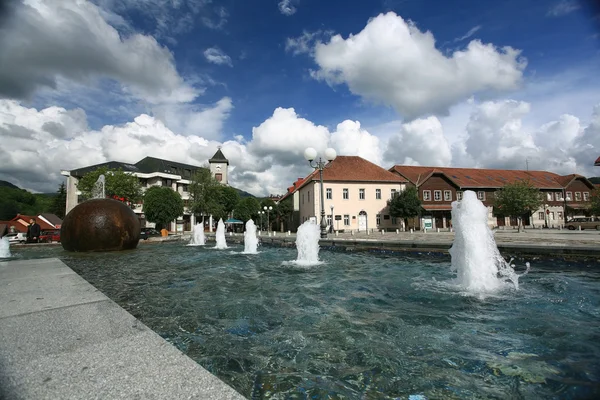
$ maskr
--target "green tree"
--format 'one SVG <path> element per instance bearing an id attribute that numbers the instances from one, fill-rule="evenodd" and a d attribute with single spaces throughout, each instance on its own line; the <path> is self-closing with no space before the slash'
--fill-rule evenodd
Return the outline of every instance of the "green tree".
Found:
<path id="1" fill-rule="evenodd" d="M 260 200 L 260 210 L 265 213 L 262 217 L 263 221 L 263 225 L 267 227 L 268 230 L 272 230 L 272 226 L 276 220 L 276 208 L 277 206 L 275 202 L 269 198 L 264 198 Z M 269 211 L 264 209 L 266 207 L 272 207 L 272 210 Z"/>
<path id="2" fill-rule="evenodd" d="M 131 174 L 126 173 L 120 169 L 109 169 L 106 167 L 101 167 L 88 173 L 81 178 L 76 187 L 82 192 L 82 196 L 86 199 L 92 198 L 92 193 L 96 182 L 101 174 L 105 176 L 105 193 L 107 197 L 111 197 L 115 196 L 124 198 L 133 203 L 137 203 L 142 199 L 143 195 L 141 185 L 137 177 Z"/>
<path id="3" fill-rule="evenodd" d="M 592 193 L 590 197 L 590 205 L 589 210 L 591 215 L 600 216 L 600 189 L 597 188 L 592 191 Z"/>
<path id="4" fill-rule="evenodd" d="M 222 207 L 223 211 L 227 216 L 231 214 L 238 204 L 240 200 L 239 194 L 237 190 L 229 186 L 225 186 L 221 185 L 217 190 L 218 194 L 218 201 Z"/>
<path id="5" fill-rule="evenodd" d="M 148 189 L 144 195 L 143 211 L 148 221 L 156 223 L 163 226 L 172 221 L 183 214 L 184 208 L 184 203 L 179 193 L 172 190 L 171 188 L 162 186 L 153 186 Z"/>
<path id="6" fill-rule="evenodd" d="M 258 216 L 258 212 L 260 208 L 260 204 L 256 198 L 250 197 L 246 197 L 241 199 L 234 210 L 233 214 L 234 218 L 238 219 L 245 222 L 249 220 L 249 219 L 253 219 L 256 224 L 259 225 Z"/>
<path id="7" fill-rule="evenodd" d="M 518 227 L 520 233 L 522 230 L 522 217 L 525 215 L 530 215 L 535 211 L 539 209 L 542 203 L 540 192 L 534 185 L 527 181 L 516 181 L 518 182 L 508 184 L 498 191 L 497 190 L 494 204 L 497 214 L 504 216 L 516 217 L 518 221 Z"/>
<path id="8" fill-rule="evenodd" d="M 292 215 L 293 209 L 291 202 L 287 202 L 278 202 L 274 210 L 275 211 L 276 219 L 279 224 L 281 232 L 284 232 L 284 225 L 287 221 L 289 223 L 288 219 Z"/>
<path id="9" fill-rule="evenodd" d="M 61 183 L 57 192 L 57 195 L 53 198 L 52 203 L 50 207 L 50 212 L 61 218 L 65 218 L 66 204 L 66 193 L 65 184 Z"/>
<path id="10" fill-rule="evenodd" d="M 398 193 L 389 200 L 387 202 L 389 208 L 389 212 L 392 217 L 403 219 L 407 228 L 409 218 L 414 218 L 420 215 L 422 211 L 422 206 L 421 201 L 418 196 L 418 189 L 414 186 L 408 186 L 402 191 Z M 413 221 L 413 229 L 414 227 L 414 219 Z"/>
<path id="11" fill-rule="evenodd" d="M 216 216 L 225 213 L 224 208 L 220 203 L 220 188 L 223 186 L 213 177 L 208 168 L 199 168 L 192 177 L 189 187 L 190 199 L 190 208 L 194 214 L 205 215 L 211 215 Z"/>

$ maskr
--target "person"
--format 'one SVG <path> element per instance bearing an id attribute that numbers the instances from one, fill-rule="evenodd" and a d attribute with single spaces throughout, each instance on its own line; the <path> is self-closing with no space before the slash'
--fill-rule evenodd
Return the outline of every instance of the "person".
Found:
<path id="1" fill-rule="evenodd" d="M 30 243 L 37 243 L 39 242 L 39 238 L 41 231 L 40 225 L 38 224 L 37 223 L 35 218 L 31 218 L 30 220 L 30 224 L 27 229 L 27 242 Z"/>

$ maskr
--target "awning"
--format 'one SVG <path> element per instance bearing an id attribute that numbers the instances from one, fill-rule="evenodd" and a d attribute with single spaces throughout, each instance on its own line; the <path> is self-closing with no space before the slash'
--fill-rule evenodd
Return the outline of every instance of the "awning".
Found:
<path id="1" fill-rule="evenodd" d="M 449 204 L 425 204 L 427 205 L 422 205 L 423 208 L 428 211 L 451 211 L 453 207 Z"/>
<path id="2" fill-rule="evenodd" d="M 236 219 L 231 218 L 227 220 L 226 219 L 225 224 L 243 224 L 243 221 Z"/>

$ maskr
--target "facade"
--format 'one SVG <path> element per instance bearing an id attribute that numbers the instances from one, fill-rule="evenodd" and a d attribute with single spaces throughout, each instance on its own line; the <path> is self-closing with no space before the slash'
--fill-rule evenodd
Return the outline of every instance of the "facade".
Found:
<path id="1" fill-rule="evenodd" d="M 423 206 L 426 212 L 422 219 L 422 227 L 433 228 L 451 228 L 451 203 L 456 200 L 460 200 L 463 192 L 468 189 L 476 192 L 478 197 L 488 208 L 488 224 L 493 227 L 517 226 L 517 218 L 500 215 L 494 208 L 495 193 L 505 185 L 519 181 L 528 181 L 538 188 L 544 201 L 542 207 L 531 215 L 523 215 L 523 225 L 534 227 L 544 226 L 553 227 L 563 225 L 567 217 L 582 215 L 588 204 L 594 185 L 583 176 L 574 174 L 563 176 L 545 171 L 501 170 L 491 169 L 428 167 L 417 166 L 395 165 L 390 171 L 408 180 L 410 184 L 416 186 Z"/>
<path id="2" fill-rule="evenodd" d="M 295 232 L 300 224 L 300 203 L 299 194 L 298 190 L 304 181 L 305 178 L 299 178 L 287 189 L 287 193 L 280 197 L 278 203 L 289 202 L 292 213 L 288 216 L 287 221 L 284 221 L 284 230 L 289 230 Z"/>
<path id="3" fill-rule="evenodd" d="M 66 189 L 67 195 L 66 214 L 80 202 L 80 193 L 77 189 L 78 180 L 88 173 L 102 167 L 113 169 L 121 169 L 125 172 L 135 175 L 140 181 L 143 191 L 153 186 L 167 186 L 180 193 L 184 202 L 184 215 L 168 225 L 167 230 L 179 232 L 190 231 L 196 222 L 196 216 L 192 214 L 188 208 L 190 197 L 188 189 L 192 176 L 200 167 L 152 157 L 147 157 L 134 164 L 113 161 L 68 171 L 64 170 L 60 173 L 67 177 Z M 209 168 L 213 176 L 223 184 L 228 186 L 228 169 L 229 163 L 220 148 L 209 161 Z M 135 204 L 133 211 L 139 216 L 142 227 L 146 226 L 155 227 L 152 223 L 147 223 L 143 214 L 143 204 Z M 207 220 L 209 231 L 213 228 L 212 217 Z"/>
<path id="4" fill-rule="evenodd" d="M 396 229 L 401 227 L 402 221 L 390 217 L 387 202 L 394 194 L 403 190 L 408 182 L 405 178 L 390 172 L 358 156 L 339 156 L 331 162 L 323 172 L 324 202 L 325 210 L 328 226 L 333 226 L 333 230 L 344 230 L 365 231 L 375 229 Z M 313 171 L 299 186 L 292 194 L 288 193 L 285 197 L 294 197 L 294 203 L 297 195 L 299 224 L 308 220 L 313 220 L 320 223 L 321 201 L 319 171 Z"/>
<path id="5" fill-rule="evenodd" d="M 35 218 L 40 227 L 42 233 L 53 231 L 60 228 L 60 224 L 63 222 L 58 217 L 53 214 L 41 214 L 37 216 L 29 215 L 25 215 L 19 214 L 12 219 L 8 221 L 0 221 L 0 224 L 4 225 L 10 233 L 18 232 L 25 233 L 27 232 L 27 228 L 31 219 Z M 49 218 L 55 222 L 48 221 Z"/>

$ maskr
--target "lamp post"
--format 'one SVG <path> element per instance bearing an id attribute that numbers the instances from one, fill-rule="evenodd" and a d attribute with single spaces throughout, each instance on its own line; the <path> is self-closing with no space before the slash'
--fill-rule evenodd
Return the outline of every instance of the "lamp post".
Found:
<path id="1" fill-rule="evenodd" d="M 319 170 L 320 180 L 321 208 L 321 220 L 320 224 L 321 232 L 320 236 L 323 239 L 327 238 L 327 225 L 325 215 L 324 200 L 323 177 L 323 171 L 329 164 L 329 163 L 335 159 L 337 155 L 335 150 L 331 148 L 327 148 L 325 151 L 325 162 L 320 156 L 318 161 L 313 162 L 317 157 L 317 151 L 313 148 L 308 147 L 304 152 L 304 158 L 308 161 L 310 166 L 316 170 Z"/>
<path id="2" fill-rule="evenodd" d="M 334 206 L 332 205 L 330 206 L 331 214 L 331 220 L 330 229 L 330 233 L 333 233 L 334 215 L 333 210 L 334 212 Z"/>
<path id="3" fill-rule="evenodd" d="M 263 224 L 263 219 L 264 211 L 259 211 L 258 213 L 260 217 L 260 230 L 262 230 Z"/>
<path id="4" fill-rule="evenodd" d="M 263 208 L 267 213 L 267 232 L 270 232 L 270 225 L 269 221 L 270 217 L 270 211 L 272 211 L 273 207 L 271 206 L 264 206 Z"/>
<path id="5" fill-rule="evenodd" d="M 549 206 L 548 204 L 544 204 L 544 210 L 545 224 L 545 228 L 548 228 L 548 220 L 549 210 L 547 210 Z"/>

